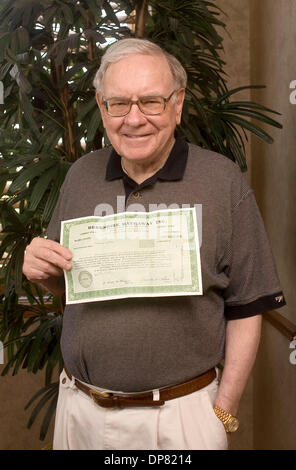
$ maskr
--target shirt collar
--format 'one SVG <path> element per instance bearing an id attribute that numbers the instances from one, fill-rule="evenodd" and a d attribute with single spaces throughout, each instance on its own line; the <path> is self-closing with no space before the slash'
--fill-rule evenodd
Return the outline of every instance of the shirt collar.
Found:
<path id="1" fill-rule="evenodd" d="M 165 164 L 154 176 L 157 176 L 158 179 L 169 181 L 178 180 L 182 179 L 185 171 L 188 155 L 188 143 L 184 139 L 177 135 L 176 136 L 175 143 Z M 124 177 L 125 174 L 122 169 L 121 162 L 121 158 L 113 148 L 112 149 L 106 169 L 106 180 L 110 181 Z"/>

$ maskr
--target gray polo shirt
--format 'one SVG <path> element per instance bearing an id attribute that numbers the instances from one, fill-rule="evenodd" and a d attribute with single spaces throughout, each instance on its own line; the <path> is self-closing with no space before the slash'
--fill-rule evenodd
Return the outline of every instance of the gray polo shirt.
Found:
<path id="1" fill-rule="evenodd" d="M 97 214 L 105 207 L 108 211 L 121 212 L 125 210 L 137 210 L 139 204 L 147 210 L 168 207 L 201 205 L 202 209 L 202 243 L 200 251 L 203 288 L 203 296 L 168 297 L 125 299 L 69 305 L 65 307 L 61 345 L 64 361 L 70 372 L 78 379 L 107 389 L 130 392 L 142 391 L 189 380 L 218 364 L 224 357 L 226 321 L 252 316 L 281 306 L 285 304 L 269 243 L 253 192 L 237 165 L 223 156 L 177 139 L 174 147 L 164 167 L 155 175 L 139 185 L 122 172 L 119 156 L 110 148 L 90 153 L 73 164 L 68 173 L 61 191 L 59 200 L 47 232 L 49 238 L 60 241 L 60 221 Z"/>

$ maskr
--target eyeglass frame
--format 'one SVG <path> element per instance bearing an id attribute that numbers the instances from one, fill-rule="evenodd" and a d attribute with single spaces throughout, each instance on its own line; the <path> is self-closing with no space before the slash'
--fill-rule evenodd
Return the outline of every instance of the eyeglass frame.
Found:
<path id="1" fill-rule="evenodd" d="M 174 94 L 174 93 L 178 91 L 178 88 L 177 90 L 173 90 L 173 91 L 167 98 L 161 97 L 163 96 L 151 95 L 141 97 L 137 100 L 129 100 L 129 109 L 126 113 L 121 115 L 115 116 L 109 113 L 108 108 L 108 101 L 117 97 L 106 99 L 102 98 L 102 104 L 105 108 L 107 112 L 108 115 L 112 117 L 123 117 L 129 114 L 130 111 L 133 104 L 136 104 L 141 112 L 143 114 L 147 116 L 156 116 L 160 115 L 165 111 L 166 107 L 167 104 Z M 139 105 L 141 99 L 144 98 L 157 98 L 155 97 L 163 99 L 163 110 L 160 112 L 151 114 L 143 112 L 140 106 Z"/>

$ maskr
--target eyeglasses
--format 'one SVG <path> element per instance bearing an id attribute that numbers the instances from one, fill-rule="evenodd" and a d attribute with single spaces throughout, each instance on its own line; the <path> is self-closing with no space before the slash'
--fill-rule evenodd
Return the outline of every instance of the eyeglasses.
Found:
<path id="1" fill-rule="evenodd" d="M 104 100 L 102 102 L 106 109 L 108 114 L 113 117 L 121 117 L 126 115 L 130 112 L 132 104 L 137 104 L 141 112 L 146 115 L 158 115 L 164 112 L 167 103 L 172 97 L 176 90 L 174 90 L 167 99 L 160 96 L 147 96 L 141 97 L 136 101 L 125 98 L 112 98 Z"/>

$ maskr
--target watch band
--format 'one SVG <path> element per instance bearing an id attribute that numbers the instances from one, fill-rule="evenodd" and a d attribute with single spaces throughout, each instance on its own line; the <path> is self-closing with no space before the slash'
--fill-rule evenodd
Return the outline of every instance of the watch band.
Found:
<path id="1" fill-rule="evenodd" d="M 214 407 L 214 411 L 216 415 L 222 422 L 225 428 L 226 432 L 234 432 L 238 429 L 239 425 L 239 423 L 238 418 L 232 415 L 228 412 L 220 407 L 216 405 Z"/>

